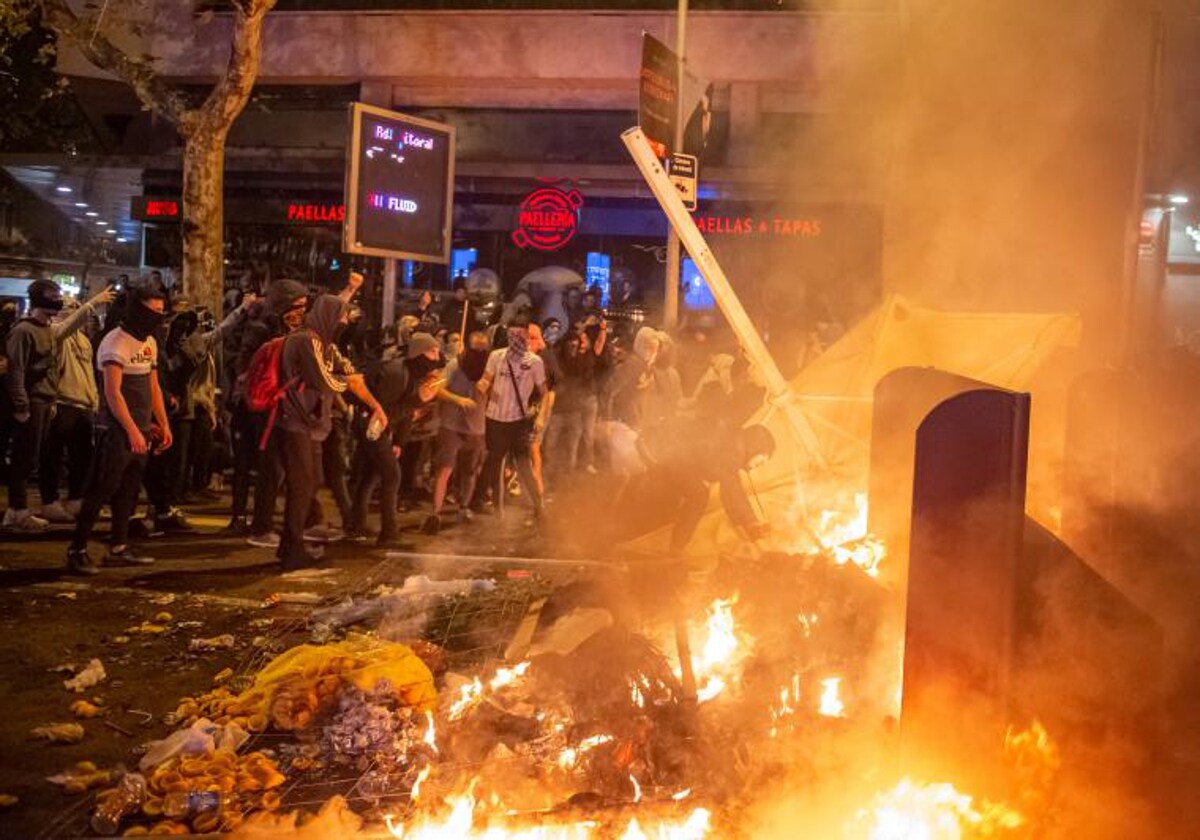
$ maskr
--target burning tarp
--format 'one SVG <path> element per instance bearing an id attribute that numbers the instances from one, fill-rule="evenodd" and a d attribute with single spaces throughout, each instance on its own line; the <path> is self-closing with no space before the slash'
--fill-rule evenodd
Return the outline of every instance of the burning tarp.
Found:
<path id="1" fill-rule="evenodd" d="M 750 421 L 770 428 L 778 446 L 774 457 L 749 473 L 756 502 L 775 532 L 773 545 L 789 553 L 804 553 L 810 548 L 819 548 L 830 539 L 810 530 L 823 519 L 856 519 L 866 509 L 856 495 L 865 491 L 873 388 L 888 373 L 901 367 L 931 367 L 1012 389 L 1027 389 L 1038 372 L 1056 350 L 1077 344 L 1081 327 L 1079 316 L 1071 314 L 948 312 L 917 306 L 898 294 L 890 297 L 788 383 L 788 397 L 806 420 L 817 450 L 793 434 L 791 421 L 779 406 L 768 401 Z M 687 552 L 693 555 L 708 556 L 734 551 L 741 538 L 716 505 L 711 505 Z M 634 555 L 661 554 L 667 551 L 670 529 L 662 529 L 624 544 Z M 817 468 L 816 453 L 831 467 L 830 471 Z M 855 540 L 866 536 L 865 527 Z"/>

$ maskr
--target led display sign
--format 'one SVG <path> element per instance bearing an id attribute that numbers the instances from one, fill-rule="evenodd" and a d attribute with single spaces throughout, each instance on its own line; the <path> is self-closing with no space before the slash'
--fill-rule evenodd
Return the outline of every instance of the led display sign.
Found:
<path id="1" fill-rule="evenodd" d="M 356 103 L 351 106 L 343 238 L 345 252 L 441 263 L 449 262 L 450 253 L 455 135 L 454 127 Z"/>
<path id="2" fill-rule="evenodd" d="M 159 198 L 144 196 L 136 196 L 132 199 L 131 210 L 131 218 L 142 221 L 156 221 L 163 220 L 174 221 L 179 219 L 181 215 L 181 207 L 178 199 L 170 198 Z"/>

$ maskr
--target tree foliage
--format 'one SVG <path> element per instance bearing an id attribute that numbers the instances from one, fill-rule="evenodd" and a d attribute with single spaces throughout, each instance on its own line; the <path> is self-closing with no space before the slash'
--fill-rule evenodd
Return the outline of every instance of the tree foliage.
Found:
<path id="1" fill-rule="evenodd" d="M 40 4 L 34 0 L 0 0 L 0 150 L 12 152 L 59 151 L 74 153 L 92 151 L 96 145 L 95 135 L 70 94 L 69 81 L 55 72 L 56 48 L 54 35 L 43 24 Z"/>

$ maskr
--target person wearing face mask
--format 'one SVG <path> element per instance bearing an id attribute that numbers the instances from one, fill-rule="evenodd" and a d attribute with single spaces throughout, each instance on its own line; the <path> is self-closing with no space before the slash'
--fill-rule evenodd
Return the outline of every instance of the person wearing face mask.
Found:
<path id="1" fill-rule="evenodd" d="M 529 348 L 529 319 L 525 316 L 518 316 L 509 321 L 506 331 L 508 347 L 492 351 L 476 389 L 486 399 L 485 432 L 487 455 L 482 474 L 483 486 L 493 491 L 498 511 L 502 503 L 502 465 L 506 457 L 513 461 L 521 482 L 533 505 L 534 524 L 539 523 L 542 515 L 542 500 L 532 468 L 530 447 L 535 428 L 543 428 L 542 413 L 546 404 L 541 398 L 548 386 L 543 360 Z"/>
<path id="2" fill-rule="evenodd" d="M 93 417 L 99 408 L 99 395 L 93 366 L 94 348 L 84 329 L 73 332 L 63 340 L 61 348 L 58 387 L 54 415 L 42 449 L 38 472 L 42 505 L 41 517 L 52 523 L 73 523 L 82 503 L 82 494 L 93 448 Z M 65 502 L 59 500 L 59 474 L 64 453 L 67 457 L 68 490 Z M 65 321 L 80 309 L 78 300 L 69 299 L 56 321 Z"/>
<path id="3" fill-rule="evenodd" d="M 613 472 L 624 479 L 644 472 L 645 466 L 637 446 L 645 418 L 647 398 L 654 383 L 653 369 L 660 347 L 660 334 L 651 327 L 642 327 L 635 336 L 633 344 L 634 352 L 627 355 L 614 371 L 608 384 L 605 400 L 607 407 L 606 415 L 610 418 L 609 429 L 610 454 Z"/>
<path id="4" fill-rule="evenodd" d="M 173 438 L 157 373 L 158 347 L 153 335 L 164 322 L 165 294 L 162 288 L 144 280 L 128 288 L 126 306 L 118 326 L 106 335 L 97 349 L 96 363 L 102 375 L 101 411 L 97 425 L 101 432 L 85 487 L 83 503 L 76 519 L 74 536 L 67 553 L 68 570 L 78 574 L 95 574 L 99 569 L 87 552 L 87 542 L 103 504 L 109 502 L 112 512 L 112 528 L 104 565 L 147 565 L 154 560 L 134 553 L 128 543 L 129 521 L 136 504 L 149 451 L 153 446 L 159 453 L 170 448 Z"/>
<path id="5" fill-rule="evenodd" d="M 30 512 L 26 485 L 39 458 L 41 448 L 53 417 L 60 372 L 61 343 L 87 321 L 86 317 L 96 305 L 112 301 L 112 292 L 107 289 L 91 299 L 68 317 L 55 322 L 55 318 L 64 307 L 62 295 L 57 283 L 46 280 L 35 280 L 28 287 L 30 313 L 13 326 L 6 340 L 7 369 L 5 375 L 5 390 L 13 421 L 12 448 L 13 454 L 8 483 L 8 506 L 2 523 L 4 528 L 20 532 L 38 532 L 48 527 L 49 521 Z"/>
<path id="6" fill-rule="evenodd" d="M 380 482 L 381 527 L 377 540 L 378 547 L 398 546 L 397 497 L 401 476 L 397 457 L 407 443 L 406 437 L 418 409 L 432 401 L 441 389 L 443 381 L 437 374 L 441 359 L 438 342 L 427 333 L 414 333 L 407 346 L 405 357 L 395 356 L 369 364 L 365 374 L 368 385 L 387 415 L 389 427 L 374 439 L 367 434 L 370 424 L 364 416 L 355 422 L 357 443 L 353 473 L 353 507 L 348 530 L 352 538 L 365 539 L 367 509 L 375 483 Z"/>
<path id="7" fill-rule="evenodd" d="M 259 547 L 277 548 L 280 536 L 274 529 L 275 505 L 279 489 L 279 457 L 275 434 L 269 435 L 265 451 L 259 446 L 265 428 L 266 414 L 251 412 L 245 402 L 245 378 L 256 351 L 269 340 L 295 332 L 303 327 L 308 301 L 308 289 L 298 281 L 280 278 L 267 287 L 263 306 L 242 326 L 236 366 L 237 375 L 233 390 L 233 439 L 235 459 L 232 518 L 224 533 L 238 536 L 247 535 L 247 543 Z M 245 521 L 249 496 L 251 466 L 255 469 L 253 512 L 249 526 Z"/>
<path id="8" fill-rule="evenodd" d="M 369 408 L 373 421 L 386 429 L 388 422 L 387 414 L 367 387 L 363 378 L 336 348 L 337 329 L 347 323 L 349 305 L 342 297 L 323 295 L 317 298 L 305 320 L 305 329 L 290 334 L 285 340 L 280 359 L 280 383 L 293 383 L 284 390 L 273 435 L 278 437 L 280 460 L 284 476 L 285 498 L 284 524 L 276 555 L 284 569 L 304 568 L 319 561 L 323 554 L 320 548 L 308 549 L 304 543 L 305 526 L 319 525 L 309 519 L 320 507 L 313 504 L 321 481 L 321 443 L 330 435 L 334 397 L 348 391 Z"/>
<path id="9" fill-rule="evenodd" d="M 757 541 L 769 535 L 770 526 L 756 517 L 741 476 L 763 465 L 775 451 L 775 438 L 765 426 L 754 424 L 732 431 L 708 418 L 681 425 L 673 436 L 654 447 L 643 447 L 643 458 L 648 470 L 633 480 L 622 497 L 612 521 L 628 529 L 620 538 L 627 539 L 667 524 L 671 525 L 669 552 L 673 557 L 682 554 L 690 543 L 708 506 L 711 485 L 716 484 L 724 511 L 744 538 Z"/>
<path id="10" fill-rule="evenodd" d="M 473 517 L 470 507 L 478 473 L 484 457 L 486 420 L 483 401 L 477 401 L 476 385 L 483 376 L 489 356 L 489 343 L 486 333 L 478 331 L 469 334 L 467 348 L 456 358 L 449 362 L 444 370 L 445 385 L 438 394 L 440 420 L 434 458 L 436 472 L 433 495 L 433 511 L 423 526 L 425 533 L 438 533 L 442 525 L 441 517 L 452 473 L 457 473 L 458 515 L 460 520 L 467 521 Z"/>

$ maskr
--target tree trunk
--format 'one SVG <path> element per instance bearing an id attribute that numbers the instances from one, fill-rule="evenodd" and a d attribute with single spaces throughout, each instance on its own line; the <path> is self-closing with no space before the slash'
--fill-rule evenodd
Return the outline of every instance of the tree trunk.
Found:
<path id="1" fill-rule="evenodd" d="M 183 161 L 183 186 L 181 227 L 183 247 L 182 286 L 193 304 L 207 306 L 217 319 L 221 318 L 224 286 L 223 219 L 223 169 L 226 132 L 219 130 L 199 130 L 186 139 Z"/>

